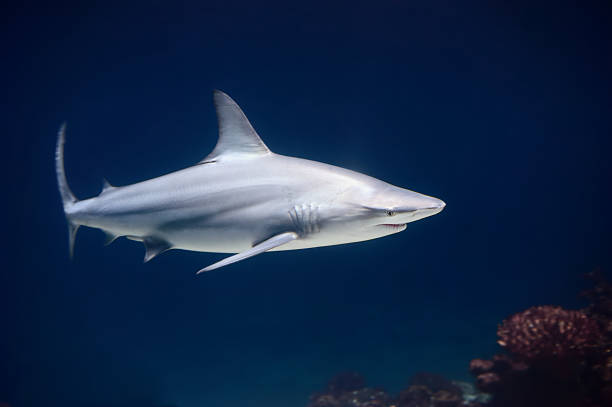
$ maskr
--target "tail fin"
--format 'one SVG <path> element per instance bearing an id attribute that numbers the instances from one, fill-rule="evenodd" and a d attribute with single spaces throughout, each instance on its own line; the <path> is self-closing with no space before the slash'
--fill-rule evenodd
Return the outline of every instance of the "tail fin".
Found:
<path id="1" fill-rule="evenodd" d="M 71 221 L 69 213 L 69 210 L 78 200 L 71 191 L 66 180 L 64 165 L 64 149 L 65 137 L 66 123 L 63 123 L 59 130 L 56 148 L 55 163 L 57 180 L 60 194 L 62 199 L 64 211 L 68 225 L 70 258 L 72 259 L 74 251 L 74 244 L 76 235 L 79 225 Z"/>

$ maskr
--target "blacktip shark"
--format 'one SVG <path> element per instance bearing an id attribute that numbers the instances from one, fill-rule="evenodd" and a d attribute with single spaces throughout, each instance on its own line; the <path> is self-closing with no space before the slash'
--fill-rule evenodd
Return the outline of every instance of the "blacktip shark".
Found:
<path id="1" fill-rule="evenodd" d="M 105 181 L 102 192 L 96 197 L 79 201 L 68 187 L 64 167 L 65 124 L 59 130 L 55 158 L 57 180 L 69 229 L 69 250 L 72 258 L 75 238 L 79 225 L 104 230 L 108 244 L 120 236 L 145 243 L 145 262 L 170 249 L 180 249 L 203 252 L 238 253 L 202 269 L 198 273 L 216 269 L 268 251 L 301 249 L 349 243 L 378 238 L 405 230 L 406 224 L 438 213 L 446 206 L 442 200 L 397 187 L 361 173 L 318 162 L 276 154 L 268 149 L 236 102 L 223 92 L 216 90 L 214 96 L 219 132 L 217 144 L 211 153 L 194 166 L 152 179 L 121 187 L 112 186 Z"/>

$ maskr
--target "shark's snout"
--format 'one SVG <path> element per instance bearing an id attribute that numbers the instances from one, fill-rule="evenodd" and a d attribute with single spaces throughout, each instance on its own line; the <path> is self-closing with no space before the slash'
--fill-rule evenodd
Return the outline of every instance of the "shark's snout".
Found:
<path id="1" fill-rule="evenodd" d="M 432 200 L 429 207 L 424 209 L 434 210 L 438 211 L 436 213 L 441 211 L 445 208 L 446 204 L 445 202 L 439 199 L 435 198 L 431 198 Z"/>
<path id="2" fill-rule="evenodd" d="M 439 199 L 431 197 L 429 197 L 427 204 L 422 208 L 419 210 L 425 213 L 429 216 L 436 214 L 440 212 L 445 208 L 446 204 L 445 202 Z"/>

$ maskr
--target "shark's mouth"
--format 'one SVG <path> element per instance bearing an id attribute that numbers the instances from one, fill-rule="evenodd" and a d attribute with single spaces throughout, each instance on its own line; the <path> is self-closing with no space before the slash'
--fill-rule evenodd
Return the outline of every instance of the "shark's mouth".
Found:
<path id="1" fill-rule="evenodd" d="M 381 226 L 394 229 L 402 229 L 402 230 L 408 226 L 404 223 L 402 224 L 380 224 L 377 226 Z"/>

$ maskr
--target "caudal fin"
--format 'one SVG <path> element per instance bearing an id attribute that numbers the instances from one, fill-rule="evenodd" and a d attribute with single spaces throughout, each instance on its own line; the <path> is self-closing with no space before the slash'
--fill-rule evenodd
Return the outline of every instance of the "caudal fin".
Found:
<path id="1" fill-rule="evenodd" d="M 70 189 L 67 183 L 64 166 L 64 149 L 65 137 L 66 123 L 63 123 L 59 130 L 56 148 L 55 163 L 58 186 L 62 200 L 64 212 L 68 223 L 69 241 L 69 246 L 70 258 L 72 259 L 74 251 L 74 244 L 76 235 L 79 225 L 71 221 L 70 213 L 70 208 L 78 201 Z"/>

